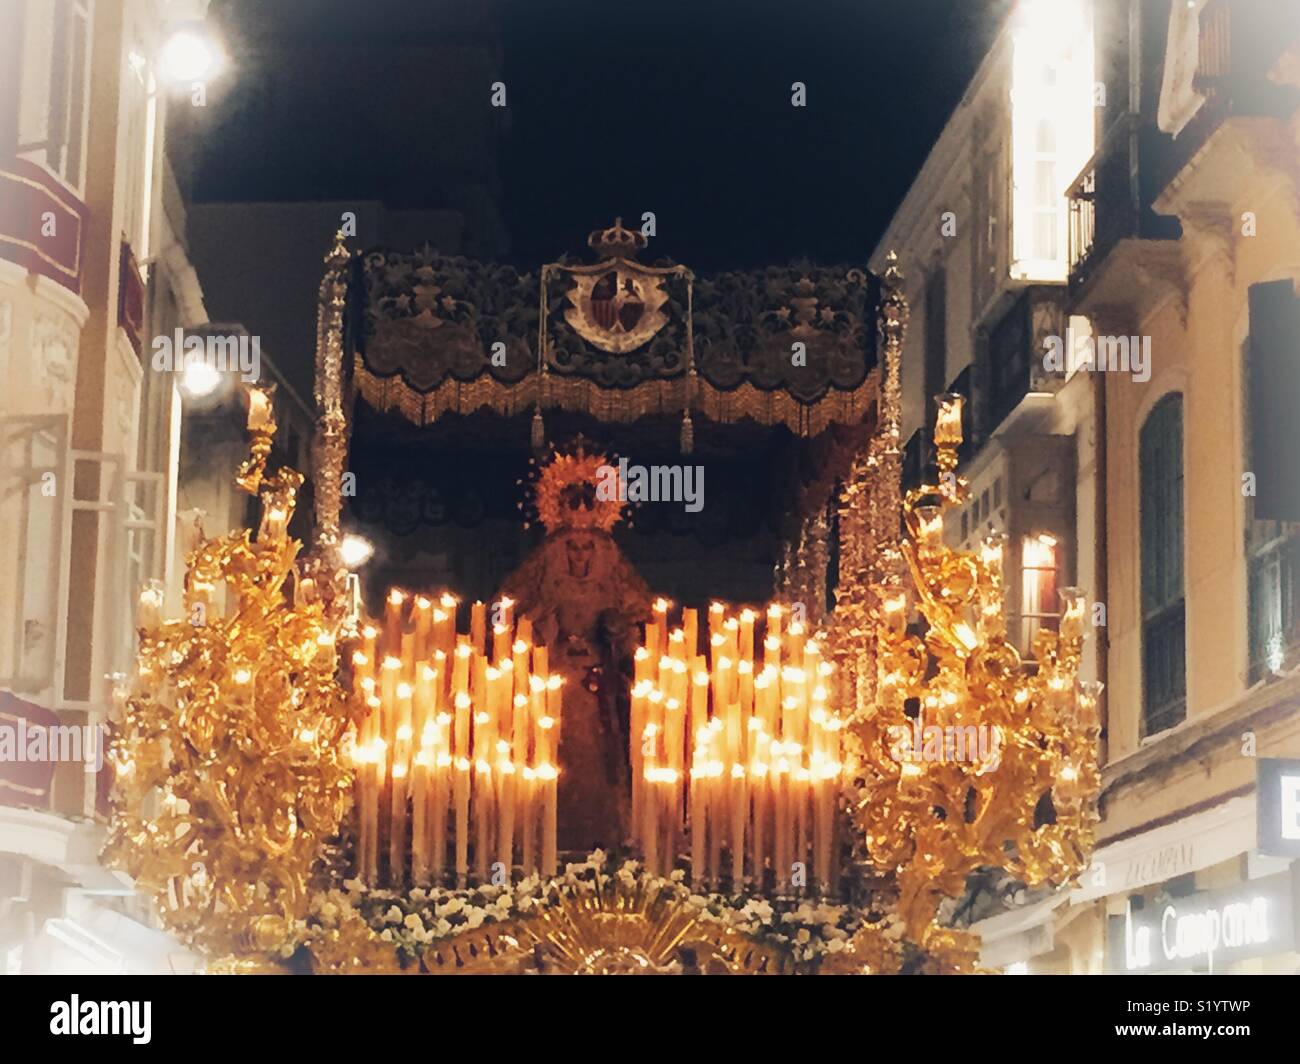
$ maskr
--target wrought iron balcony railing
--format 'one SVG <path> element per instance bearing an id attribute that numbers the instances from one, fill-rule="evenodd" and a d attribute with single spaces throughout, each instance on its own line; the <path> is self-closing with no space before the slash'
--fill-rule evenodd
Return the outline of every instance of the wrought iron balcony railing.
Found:
<path id="1" fill-rule="evenodd" d="M 1132 112 L 1114 123 L 1066 193 L 1070 206 L 1068 234 L 1069 285 L 1072 295 L 1085 285 L 1103 259 L 1122 240 L 1130 238 L 1160 240 L 1175 239 L 1181 234 L 1177 220 L 1157 215 L 1150 208 L 1170 171 L 1173 156 L 1172 139 Z"/>

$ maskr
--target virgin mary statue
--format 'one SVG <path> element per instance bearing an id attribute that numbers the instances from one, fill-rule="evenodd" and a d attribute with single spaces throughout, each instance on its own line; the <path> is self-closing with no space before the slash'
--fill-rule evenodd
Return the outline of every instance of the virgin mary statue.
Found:
<path id="1" fill-rule="evenodd" d="M 556 453 L 542 469 L 537 486 L 537 511 L 547 537 L 503 583 L 502 593 L 515 601 L 517 613 L 533 620 L 535 638 L 550 648 L 550 666 L 564 677 L 564 707 L 560 734 L 557 827 L 560 849 L 577 850 L 617 845 L 628 836 L 630 796 L 626 699 L 630 684 L 631 659 L 639 636 L 637 625 L 650 614 L 650 590 L 613 539 L 611 531 L 622 515 L 623 502 L 599 498 L 595 488 L 608 459 L 578 443 L 566 453 Z"/>

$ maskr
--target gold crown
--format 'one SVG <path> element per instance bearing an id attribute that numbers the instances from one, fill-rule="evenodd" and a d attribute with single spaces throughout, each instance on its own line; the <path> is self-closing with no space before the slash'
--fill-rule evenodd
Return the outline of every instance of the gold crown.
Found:
<path id="1" fill-rule="evenodd" d="M 541 469 L 536 486 L 536 505 L 538 517 L 549 533 L 567 529 L 595 529 L 609 533 L 622 517 L 625 503 L 614 494 L 600 490 L 602 484 L 609 483 L 617 484 L 615 469 L 603 453 L 587 451 L 585 444 L 579 442 L 569 452 L 555 452 Z"/>
<path id="2" fill-rule="evenodd" d="M 628 229 L 623 226 L 621 217 L 617 217 L 613 226 L 592 231 L 589 235 L 587 243 L 601 258 L 631 258 L 646 247 L 648 242 L 646 237 L 638 231 Z"/>

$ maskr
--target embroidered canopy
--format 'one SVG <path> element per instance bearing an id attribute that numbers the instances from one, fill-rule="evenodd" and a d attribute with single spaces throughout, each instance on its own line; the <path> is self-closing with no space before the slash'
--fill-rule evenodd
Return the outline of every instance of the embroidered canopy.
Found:
<path id="1" fill-rule="evenodd" d="M 648 266 L 637 261 L 646 237 L 617 223 L 587 239 L 598 259 L 587 264 L 565 259 L 524 275 L 507 266 L 441 254 L 427 246 L 414 252 L 370 251 L 352 263 L 345 333 L 355 389 L 377 411 L 397 411 L 416 425 L 428 425 L 447 413 L 468 414 L 485 408 L 507 416 L 538 407 L 586 412 L 602 421 L 625 422 L 652 414 L 693 414 L 718 423 L 752 419 L 812 437 L 833 423 L 859 423 L 876 401 L 876 310 L 879 288 L 876 278 L 860 267 L 795 265 L 698 277 L 686 267 L 663 261 Z"/>

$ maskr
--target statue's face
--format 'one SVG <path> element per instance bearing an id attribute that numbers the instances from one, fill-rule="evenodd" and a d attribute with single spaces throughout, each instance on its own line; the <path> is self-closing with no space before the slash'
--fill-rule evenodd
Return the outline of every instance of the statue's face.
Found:
<path id="1" fill-rule="evenodd" d="M 596 547 L 595 537 L 590 534 L 577 533 L 566 536 L 565 543 L 566 560 L 570 577 L 581 580 L 587 579 L 590 575 Z"/>

